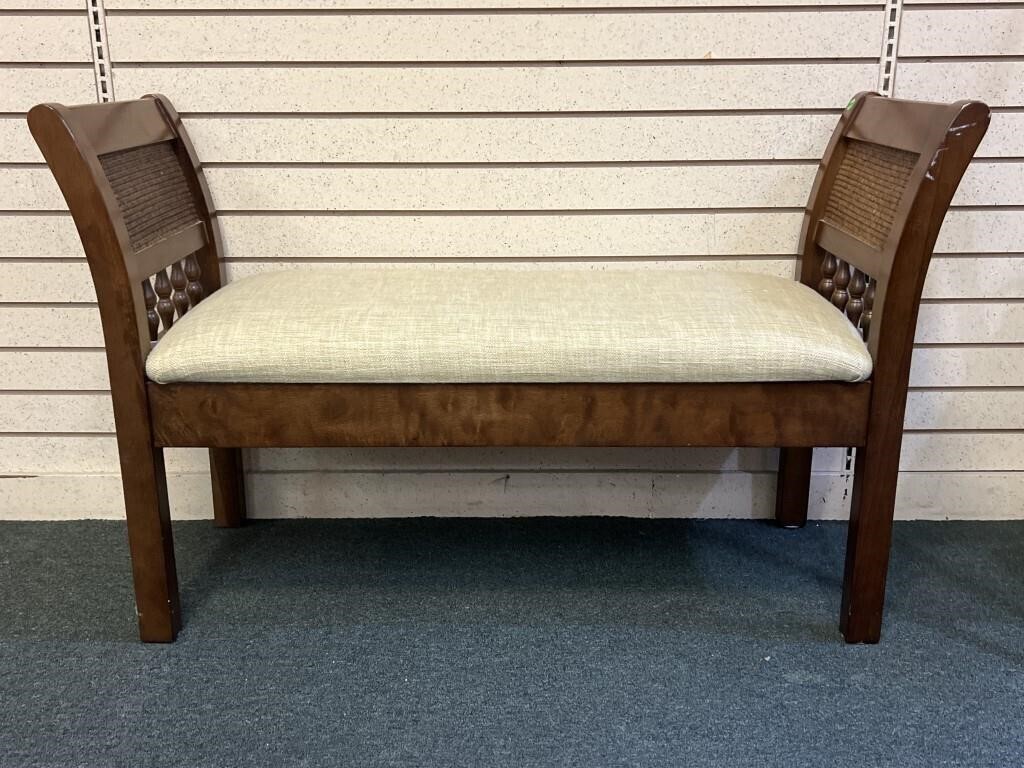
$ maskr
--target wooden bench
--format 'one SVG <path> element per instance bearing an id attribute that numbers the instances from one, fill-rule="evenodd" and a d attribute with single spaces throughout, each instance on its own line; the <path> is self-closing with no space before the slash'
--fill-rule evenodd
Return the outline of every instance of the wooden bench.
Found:
<path id="1" fill-rule="evenodd" d="M 979 101 L 940 105 L 859 94 L 843 112 L 818 168 L 800 234 L 798 282 L 768 276 L 631 269 L 573 277 L 560 272 L 496 271 L 471 266 L 440 272 L 361 267 L 313 274 L 298 270 L 222 283 L 220 235 L 200 162 L 171 103 L 162 96 L 87 106 L 38 105 L 28 115 L 29 126 L 68 202 L 92 272 L 106 342 L 141 639 L 172 642 L 182 622 L 162 453 L 165 447 L 209 447 L 215 521 L 237 527 L 245 518 L 241 447 L 338 446 L 764 446 L 781 448 L 775 518 L 784 526 L 801 526 L 806 519 L 813 446 L 857 447 L 840 625 L 847 642 L 879 641 L 911 355 L 921 292 L 940 224 L 989 122 L 989 109 Z"/>

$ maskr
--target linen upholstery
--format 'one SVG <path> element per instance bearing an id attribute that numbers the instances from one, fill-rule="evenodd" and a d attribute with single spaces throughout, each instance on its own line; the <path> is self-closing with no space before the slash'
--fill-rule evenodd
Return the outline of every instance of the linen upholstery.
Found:
<path id="1" fill-rule="evenodd" d="M 330 269 L 299 269 L 264 273 L 231 282 L 191 310 L 162 337 L 147 358 L 146 373 L 155 382 L 396 383 L 573 382 L 648 382 L 861 381 L 871 374 L 871 358 L 856 331 L 837 309 L 808 287 L 791 280 L 749 273 L 640 268 L 582 269 L 509 269 L 462 265 L 452 268 L 358 266 Z"/>

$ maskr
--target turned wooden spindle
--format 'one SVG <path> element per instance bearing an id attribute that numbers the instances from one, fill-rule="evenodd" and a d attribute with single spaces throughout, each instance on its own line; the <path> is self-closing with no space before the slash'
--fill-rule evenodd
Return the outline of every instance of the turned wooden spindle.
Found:
<path id="1" fill-rule="evenodd" d="M 827 299 L 831 300 L 835 286 L 834 279 L 838 266 L 837 258 L 831 253 L 825 250 L 825 255 L 822 262 L 821 270 L 822 278 L 818 286 L 819 293 Z"/>
<path id="2" fill-rule="evenodd" d="M 174 304 L 171 300 L 172 286 L 169 280 L 165 269 L 157 272 L 154 277 L 153 285 L 158 298 L 156 305 L 156 310 L 161 319 L 163 328 L 165 332 L 172 327 L 174 319 L 175 308 Z"/>
<path id="3" fill-rule="evenodd" d="M 873 278 L 869 278 L 864 296 L 864 307 L 860 323 L 864 338 L 867 339 L 870 325 L 872 318 L 873 306 L 875 295 L 876 282 Z"/>
<path id="4" fill-rule="evenodd" d="M 150 341 L 156 341 L 158 337 L 160 321 L 160 319 L 155 310 L 157 298 L 149 278 L 147 278 L 142 283 L 143 294 L 149 331 Z"/>
<path id="5" fill-rule="evenodd" d="M 172 301 L 177 311 L 177 316 L 179 319 L 188 311 L 190 302 L 189 298 L 186 292 L 187 279 L 180 261 L 174 263 L 171 268 L 170 277 L 170 281 L 173 288 Z"/>
<path id="6" fill-rule="evenodd" d="M 865 273 L 857 268 L 853 269 L 851 278 L 849 284 L 849 300 L 846 307 L 846 313 L 852 324 L 857 327 L 864 308 L 864 301 L 863 297 L 867 286 Z"/>
<path id="7" fill-rule="evenodd" d="M 842 260 L 838 260 L 838 267 L 834 279 L 835 289 L 831 297 L 832 304 L 841 310 L 845 310 L 845 308 L 850 296 L 848 289 L 851 279 L 850 267 L 848 263 Z"/>
<path id="8" fill-rule="evenodd" d="M 190 301 L 190 305 L 194 307 L 201 301 L 204 296 L 204 292 L 202 284 L 200 281 L 201 275 L 201 268 L 194 254 L 191 254 L 184 259 L 184 271 L 188 281 L 186 287 L 186 292 Z"/>

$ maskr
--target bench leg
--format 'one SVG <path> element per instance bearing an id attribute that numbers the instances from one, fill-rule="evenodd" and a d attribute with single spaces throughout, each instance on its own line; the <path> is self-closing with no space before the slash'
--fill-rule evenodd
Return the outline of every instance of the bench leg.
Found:
<path id="1" fill-rule="evenodd" d="M 163 454 L 160 448 L 150 448 L 122 458 L 122 469 L 127 523 L 140 636 L 144 642 L 172 642 L 181 626 L 181 612 L 170 519 Z"/>
<path id="2" fill-rule="evenodd" d="M 244 479 L 241 450 L 237 449 L 209 448 L 210 459 L 215 525 L 222 528 L 233 528 L 241 526 L 246 518 Z"/>
<path id="3" fill-rule="evenodd" d="M 802 527 L 806 524 L 807 518 L 813 448 L 781 448 L 780 453 L 775 512 L 776 523 L 782 527 L 793 529 Z"/>
<path id="4" fill-rule="evenodd" d="M 882 434 L 874 437 L 870 431 L 867 446 L 857 450 L 848 537 L 840 625 L 847 643 L 877 643 L 880 639 L 885 589 L 891 543 L 900 451 L 900 431 L 881 430 Z"/>

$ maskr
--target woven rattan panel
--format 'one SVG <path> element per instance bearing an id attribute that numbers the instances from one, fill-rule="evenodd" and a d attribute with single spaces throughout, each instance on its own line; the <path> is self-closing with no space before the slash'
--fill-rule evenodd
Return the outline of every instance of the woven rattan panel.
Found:
<path id="1" fill-rule="evenodd" d="M 823 219 L 876 248 L 880 248 L 890 233 L 898 204 L 906 187 L 909 176 L 919 156 L 915 153 L 855 140 L 847 140 L 847 146 L 825 208 Z"/>
<path id="2" fill-rule="evenodd" d="M 200 219 L 189 184 L 172 142 L 162 142 L 100 156 L 100 161 L 115 194 L 129 234 L 132 248 L 137 251 Z"/>

